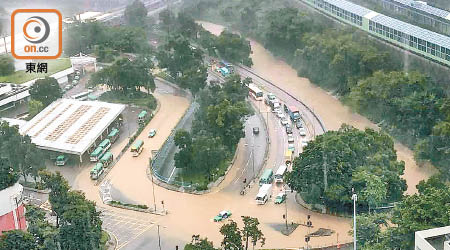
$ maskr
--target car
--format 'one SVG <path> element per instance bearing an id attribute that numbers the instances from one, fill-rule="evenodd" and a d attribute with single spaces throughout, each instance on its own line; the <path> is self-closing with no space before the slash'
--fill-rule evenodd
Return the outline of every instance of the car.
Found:
<path id="1" fill-rule="evenodd" d="M 275 108 L 271 111 L 274 113 L 278 115 L 278 113 L 282 112 L 281 113 L 283 112 L 281 111 L 279 107 L 277 108 Z"/>
<path id="2" fill-rule="evenodd" d="M 78 80 L 73 80 L 72 83 L 74 86 L 78 84 L 79 83 Z"/>
<path id="3" fill-rule="evenodd" d="M 292 129 L 289 125 L 288 127 L 289 124 L 286 124 L 286 133 L 289 135 L 293 133 Z"/>
<path id="4" fill-rule="evenodd" d="M 74 78 L 74 80 L 79 80 L 80 78 L 79 74 L 78 76 L 77 74 Z"/>
<path id="5" fill-rule="evenodd" d="M 153 138 L 156 134 L 156 129 L 150 129 L 149 134 L 148 132 L 148 137 L 151 138 Z"/>
<path id="6" fill-rule="evenodd" d="M 80 75 L 80 71 L 76 70 L 75 73 L 78 77 Z"/>
<path id="7" fill-rule="evenodd" d="M 280 120 L 280 123 L 284 126 L 285 126 L 289 123 L 287 119 L 284 117 Z"/>
<path id="8" fill-rule="evenodd" d="M 230 217 L 233 214 L 230 211 L 224 210 L 222 211 L 218 214 L 218 215 L 214 217 L 214 221 L 217 222 L 219 222 Z"/>
<path id="9" fill-rule="evenodd" d="M 289 150 L 293 152 L 295 151 L 295 147 L 294 143 L 288 143 L 288 150 Z"/>
<path id="10" fill-rule="evenodd" d="M 302 140 L 301 144 L 302 148 L 306 147 L 308 145 L 308 141 L 306 141 Z"/>
<path id="11" fill-rule="evenodd" d="M 72 87 L 73 86 L 69 84 L 67 85 L 66 85 L 64 89 L 67 91 L 71 89 Z"/>
<path id="12" fill-rule="evenodd" d="M 301 120 L 297 120 L 296 123 L 297 130 L 298 129 L 303 128 L 303 124 Z"/>
<path id="13" fill-rule="evenodd" d="M 254 135 L 259 134 L 259 127 L 253 127 L 253 134 L 256 134 Z"/>
<path id="14" fill-rule="evenodd" d="M 281 192 L 275 197 L 274 202 L 275 204 L 279 204 L 283 203 L 286 199 L 286 194 L 285 192 Z"/>
<path id="15" fill-rule="evenodd" d="M 288 143 L 293 143 L 294 142 L 294 138 L 292 134 L 288 134 Z"/>
<path id="16" fill-rule="evenodd" d="M 300 128 L 299 130 L 299 134 L 302 136 L 306 136 L 306 130 L 304 128 Z"/>
<path id="17" fill-rule="evenodd" d="M 285 118 L 285 115 L 281 110 L 277 112 L 277 117 L 281 119 Z"/>

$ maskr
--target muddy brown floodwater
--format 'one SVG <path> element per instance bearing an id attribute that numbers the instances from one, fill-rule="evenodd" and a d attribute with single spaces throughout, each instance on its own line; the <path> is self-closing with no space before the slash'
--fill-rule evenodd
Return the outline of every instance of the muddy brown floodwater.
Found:
<path id="1" fill-rule="evenodd" d="M 379 129 L 375 124 L 366 118 L 358 114 L 351 111 L 348 107 L 344 105 L 335 97 L 310 82 L 309 79 L 297 76 L 297 71 L 285 62 L 275 57 L 259 43 L 253 40 L 250 40 L 253 53 L 251 56 L 254 64 L 252 68 L 261 76 L 271 81 L 294 96 L 300 99 L 314 110 L 322 119 L 327 129 L 332 130 L 337 130 L 344 122 L 360 129 L 368 128 Z M 411 194 L 417 191 L 416 186 L 421 180 L 426 179 L 438 171 L 433 166 L 427 165 L 419 168 L 414 159 L 413 151 L 396 141 L 395 146 L 397 153 L 398 159 L 405 162 L 405 169 L 403 177 L 407 182 L 408 186 L 406 193 Z M 224 26 L 202 21 L 198 22 L 207 30 L 216 35 L 218 35 L 224 30 Z"/>

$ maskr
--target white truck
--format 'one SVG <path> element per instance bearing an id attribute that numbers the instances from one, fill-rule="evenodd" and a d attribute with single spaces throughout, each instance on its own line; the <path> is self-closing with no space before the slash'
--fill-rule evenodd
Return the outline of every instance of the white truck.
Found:
<path id="1" fill-rule="evenodd" d="M 274 179 L 276 183 L 283 183 L 284 179 L 283 179 L 287 169 L 287 166 L 285 165 L 280 165 L 275 175 L 274 174 Z"/>
<path id="2" fill-rule="evenodd" d="M 262 205 L 266 203 L 269 198 L 271 192 L 272 186 L 272 184 L 263 184 L 260 188 L 255 200 L 257 204 Z"/>

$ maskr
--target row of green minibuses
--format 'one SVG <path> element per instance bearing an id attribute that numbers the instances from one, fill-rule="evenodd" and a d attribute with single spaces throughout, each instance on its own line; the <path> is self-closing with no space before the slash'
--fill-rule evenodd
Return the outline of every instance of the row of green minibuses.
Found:
<path id="1" fill-rule="evenodd" d="M 99 178 L 103 173 L 105 168 L 107 167 L 113 162 L 114 158 L 113 154 L 109 150 L 112 144 L 116 141 L 119 136 L 119 129 L 113 128 L 108 135 L 106 140 L 105 138 L 90 155 L 90 162 L 97 162 L 93 168 L 91 169 L 90 174 L 91 179 L 95 180 Z"/>

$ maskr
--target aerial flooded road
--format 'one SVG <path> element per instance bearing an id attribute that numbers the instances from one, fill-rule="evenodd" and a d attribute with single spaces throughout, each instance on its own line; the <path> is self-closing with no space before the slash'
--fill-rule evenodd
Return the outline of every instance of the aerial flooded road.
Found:
<path id="1" fill-rule="evenodd" d="M 277 85 L 302 101 L 314 110 L 321 118 L 328 130 L 337 130 L 344 122 L 360 129 L 368 128 L 379 129 L 376 125 L 366 118 L 352 111 L 335 97 L 319 87 L 311 83 L 307 78 L 299 77 L 294 69 L 285 62 L 276 58 L 260 44 L 254 40 L 250 40 L 253 53 L 251 55 L 254 64 L 251 68 L 261 76 Z M 426 166 L 420 167 L 415 163 L 413 151 L 396 141 L 395 146 L 397 153 L 398 159 L 405 162 L 405 171 L 403 177 L 407 182 L 408 186 L 406 193 L 411 194 L 417 191 L 415 186 L 422 180 L 428 178 L 438 171 L 433 166 Z M 207 22 L 200 21 L 199 23 L 207 30 L 216 35 L 219 35 L 225 27 L 223 26 Z"/>

